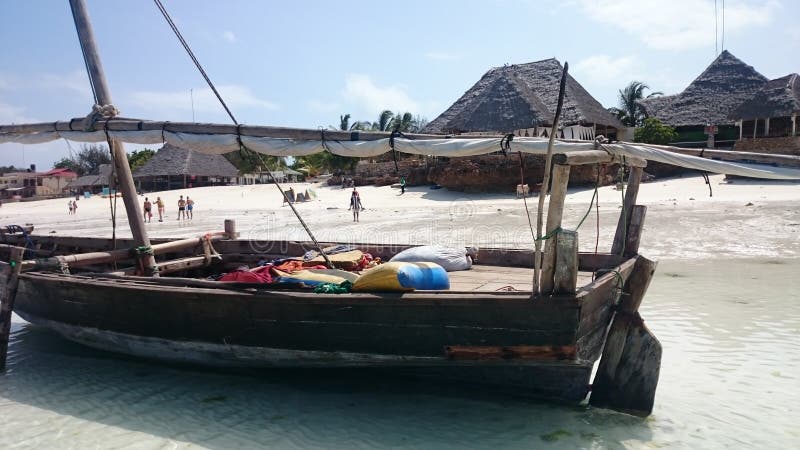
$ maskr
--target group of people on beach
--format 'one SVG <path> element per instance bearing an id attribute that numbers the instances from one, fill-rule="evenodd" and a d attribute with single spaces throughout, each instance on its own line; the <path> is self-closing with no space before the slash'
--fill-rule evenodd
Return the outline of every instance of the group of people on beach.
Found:
<path id="1" fill-rule="evenodd" d="M 78 200 L 77 198 L 73 201 L 71 199 L 68 203 L 69 215 L 73 215 L 77 213 L 78 204 Z"/>
<path id="2" fill-rule="evenodd" d="M 195 202 L 188 196 L 184 199 L 184 195 L 180 195 L 178 202 L 178 215 L 176 220 L 186 219 L 191 220 L 193 219 L 193 211 Z M 145 222 L 151 223 L 153 215 L 152 211 L 153 207 L 153 202 L 150 201 L 148 197 L 145 197 L 143 208 L 143 214 Z M 162 223 L 165 213 L 165 204 L 160 196 L 156 198 L 155 205 L 157 209 L 158 217 L 158 221 Z"/>

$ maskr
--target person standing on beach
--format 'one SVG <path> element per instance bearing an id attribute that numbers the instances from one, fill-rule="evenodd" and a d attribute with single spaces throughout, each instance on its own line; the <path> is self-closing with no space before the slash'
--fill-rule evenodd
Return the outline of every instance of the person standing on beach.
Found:
<path id="1" fill-rule="evenodd" d="M 143 214 L 143 219 L 149 223 L 150 221 L 151 223 L 152 215 L 152 204 L 146 196 L 145 199 L 143 206 L 144 211 Z"/>
<path id="2" fill-rule="evenodd" d="M 186 216 L 187 214 L 189 220 L 193 220 L 193 211 L 194 201 L 189 198 L 187 195 L 186 200 Z"/>
<path id="3" fill-rule="evenodd" d="M 76 200 L 72 202 L 72 214 L 77 214 L 78 204 L 77 198 Z"/>
<path id="4" fill-rule="evenodd" d="M 159 222 L 163 222 L 163 215 L 165 210 L 165 206 L 163 201 L 160 197 L 157 197 L 156 204 L 159 217 Z"/>
<path id="5" fill-rule="evenodd" d="M 357 222 L 359 221 L 359 212 L 364 208 L 361 202 L 360 195 L 355 186 L 351 194 L 350 205 L 348 210 L 352 209 L 353 213 L 354 221 Z"/>
<path id="6" fill-rule="evenodd" d="M 401 176 L 400 183 L 401 191 L 401 195 L 405 193 L 405 191 L 406 181 L 405 176 Z"/>
<path id="7" fill-rule="evenodd" d="M 182 195 L 181 195 L 178 202 L 178 218 L 175 220 L 181 220 L 181 218 L 185 219 L 186 217 L 185 213 L 186 203 Z"/>
<path id="8" fill-rule="evenodd" d="M 68 204 L 69 211 L 69 215 L 72 215 L 74 210 L 73 202 L 71 199 Z"/>

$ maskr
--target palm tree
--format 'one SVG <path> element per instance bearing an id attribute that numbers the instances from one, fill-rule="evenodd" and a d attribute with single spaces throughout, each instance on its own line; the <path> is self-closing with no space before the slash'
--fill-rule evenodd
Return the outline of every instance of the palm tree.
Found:
<path id="1" fill-rule="evenodd" d="M 643 99 L 663 95 L 663 92 L 652 92 L 644 98 L 644 91 L 651 88 L 644 83 L 637 81 L 631 81 L 624 89 L 620 90 L 618 99 L 619 103 L 618 107 L 609 108 L 609 111 L 617 116 L 623 124 L 632 127 L 640 125 L 647 116 L 645 112 L 639 103 Z"/>
<path id="2" fill-rule="evenodd" d="M 383 110 L 380 114 L 377 122 L 372 123 L 372 131 L 389 131 L 392 120 L 394 117 L 394 113 L 389 110 Z"/>
<path id="3" fill-rule="evenodd" d="M 350 130 L 350 126 L 349 123 L 351 116 L 349 113 L 344 115 L 340 115 L 340 125 L 339 130 L 341 130 L 345 131 Z"/>

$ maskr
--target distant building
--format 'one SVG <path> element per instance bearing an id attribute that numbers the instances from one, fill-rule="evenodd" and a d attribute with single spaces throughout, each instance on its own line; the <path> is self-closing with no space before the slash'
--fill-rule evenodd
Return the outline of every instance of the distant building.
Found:
<path id="1" fill-rule="evenodd" d="M 767 78 L 725 50 L 680 94 L 643 99 L 640 103 L 648 117 L 653 117 L 668 125 L 675 127 L 678 134 L 676 142 L 691 147 L 714 147 L 718 144 L 730 147 L 739 136 L 739 131 L 730 115 L 739 106 L 767 83 Z M 713 134 L 707 135 L 707 130 Z"/>
<path id="2" fill-rule="evenodd" d="M 268 173 L 264 171 L 261 171 L 256 173 L 247 173 L 239 175 L 238 180 L 238 184 L 242 185 L 263 184 L 271 183 L 272 181 Z M 271 171 L 272 176 L 280 183 L 289 182 L 297 182 L 304 174 L 301 173 L 290 168 L 282 168 L 284 169 Z"/>
<path id="3" fill-rule="evenodd" d="M 734 150 L 745 151 L 800 155 L 800 124 L 798 124 L 798 115 L 800 115 L 800 75 L 795 73 L 770 81 L 750 98 L 739 106 L 729 117 L 735 119 L 740 131 L 740 140 L 735 144 Z"/>
<path id="4" fill-rule="evenodd" d="M 108 188 L 111 183 L 112 168 L 111 164 L 101 164 L 95 174 L 85 175 L 73 180 L 67 184 L 67 189 L 75 193 L 89 192 L 93 194 L 97 194 L 102 192 L 104 188 Z"/>
<path id="5" fill-rule="evenodd" d="M 482 78 L 450 107 L 426 126 L 423 132 L 445 134 L 484 133 L 513 133 L 520 136 L 546 136 L 550 131 L 558 99 L 560 82 L 563 67 L 555 58 L 542 61 L 494 68 L 485 73 Z M 566 82 L 566 92 L 561 116 L 559 137 L 574 139 L 593 140 L 596 133 L 615 138 L 624 125 L 584 89 L 569 73 Z"/>
<path id="6" fill-rule="evenodd" d="M 59 196 L 65 192 L 69 183 L 77 178 L 77 174 L 68 169 L 63 168 L 61 169 L 54 169 L 47 172 L 40 173 L 33 171 L 26 171 L 12 172 L 0 175 L 0 197 L 5 198 L 22 197 L 20 198 Z"/>
<path id="7" fill-rule="evenodd" d="M 133 173 L 133 177 L 141 190 L 155 191 L 207 186 L 236 184 L 239 173 L 238 169 L 223 156 L 214 154 L 205 154 L 165 144 L 148 162 Z"/>

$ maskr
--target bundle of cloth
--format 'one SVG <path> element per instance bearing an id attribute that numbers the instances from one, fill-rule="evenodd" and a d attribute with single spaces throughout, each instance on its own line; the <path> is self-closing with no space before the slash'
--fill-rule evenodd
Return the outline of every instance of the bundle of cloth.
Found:
<path id="1" fill-rule="evenodd" d="M 469 270 L 477 258 L 478 251 L 478 247 L 449 247 L 430 245 L 425 246 L 413 247 L 401 252 L 392 257 L 390 262 L 428 262 L 437 264 L 449 272 L 465 270 Z"/>

